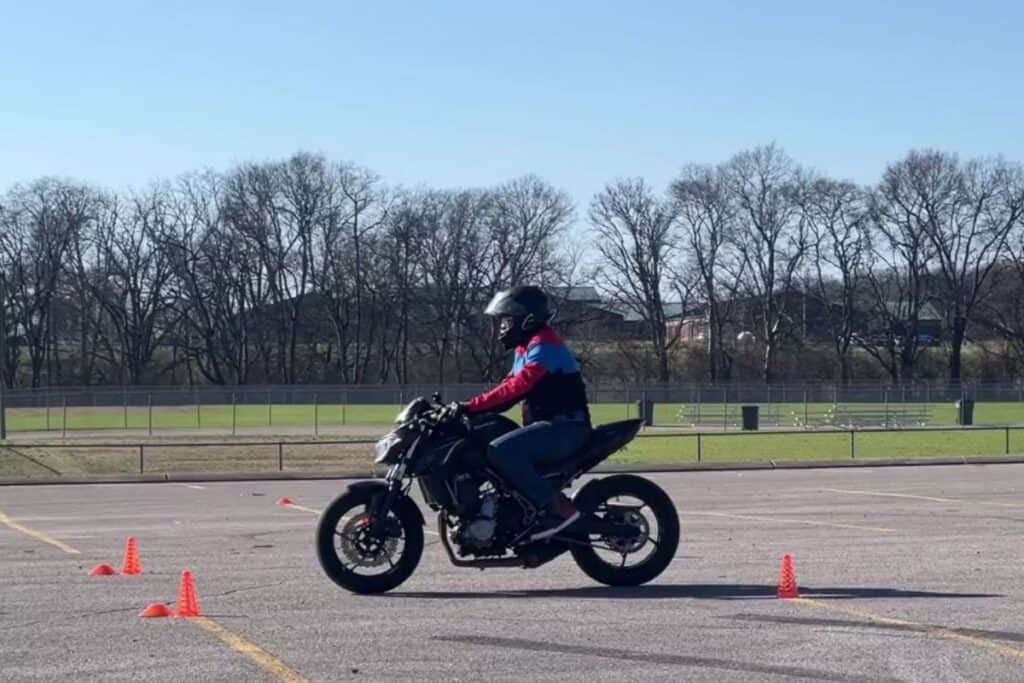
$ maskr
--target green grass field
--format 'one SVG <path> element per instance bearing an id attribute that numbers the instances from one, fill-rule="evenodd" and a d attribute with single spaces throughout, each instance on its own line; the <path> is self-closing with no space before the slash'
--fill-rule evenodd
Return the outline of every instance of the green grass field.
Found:
<path id="1" fill-rule="evenodd" d="M 321 443 L 325 438 L 309 443 L 285 444 L 280 451 L 271 437 L 203 439 L 212 445 L 189 447 L 189 437 L 145 439 L 144 461 L 145 473 L 190 472 L 273 472 L 283 464 L 284 471 L 324 471 L 371 472 L 372 450 L 368 443 Z M 941 429 L 921 431 L 856 432 L 853 457 L 857 459 L 1024 454 L 1024 427 L 1005 429 Z M 89 442 L 69 439 L 65 442 L 21 442 L 0 446 L 0 476 L 54 476 L 90 474 L 126 474 L 139 472 L 139 443 L 127 437 L 102 448 L 83 447 Z M 830 460 L 850 460 L 850 432 L 811 431 L 802 433 L 730 433 L 700 435 L 700 463 Z M 697 434 L 660 434 L 645 432 L 610 460 L 615 464 L 658 465 L 698 462 Z"/>
<path id="2" fill-rule="evenodd" d="M 1024 428 L 1011 428 L 1008 433 L 1004 430 L 979 430 L 958 428 L 915 431 L 859 432 L 853 438 L 853 458 L 858 459 L 1024 454 Z M 851 437 L 849 432 L 809 431 L 805 433 L 740 433 L 702 434 L 700 438 L 700 463 L 737 462 L 851 460 Z M 692 434 L 642 435 L 613 457 L 614 462 L 638 464 L 698 463 L 697 436 Z"/>
<path id="3" fill-rule="evenodd" d="M 14 408 L 7 411 L 8 432 L 110 430 L 123 429 L 144 430 L 195 429 L 226 431 L 250 428 L 309 428 L 312 432 L 315 425 L 327 428 L 348 425 L 388 425 L 400 408 L 392 405 L 297 405 L 210 405 L 175 407 L 131 407 Z M 680 404 L 655 404 L 655 425 L 689 428 L 692 420 L 702 429 L 736 429 L 736 405 L 731 406 L 728 413 L 722 404 L 704 404 L 700 406 L 700 420 L 694 420 L 698 408 L 691 406 L 685 412 Z M 776 420 L 780 428 L 802 428 L 805 422 L 812 427 L 821 425 L 832 404 L 777 403 L 761 406 L 763 426 L 771 426 Z M 1024 425 L 1024 403 L 1002 402 L 976 403 L 974 421 L 978 425 Z M 604 423 L 637 416 L 635 404 L 606 404 L 592 405 L 594 423 Z M 928 409 L 928 425 L 943 426 L 956 424 L 955 408 L 952 403 L 908 404 L 909 409 Z M 842 404 L 854 410 L 885 410 L 883 404 Z M 894 414 L 901 410 L 898 403 L 889 407 Z M 518 412 L 514 410 L 508 413 L 514 419 Z"/>

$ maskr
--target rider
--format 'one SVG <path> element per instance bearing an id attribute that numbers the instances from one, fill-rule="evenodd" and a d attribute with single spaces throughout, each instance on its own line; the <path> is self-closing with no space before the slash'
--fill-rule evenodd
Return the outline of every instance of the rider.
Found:
<path id="1" fill-rule="evenodd" d="M 523 426 L 494 440 L 489 446 L 488 457 L 493 467 L 543 515 L 531 541 L 547 538 L 572 525 L 581 515 L 572 502 L 538 473 L 539 466 L 558 464 L 577 452 L 591 435 L 591 422 L 585 387 L 579 367 L 573 355 L 549 324 L 552 315 L 546 293 L 537 286 L 518 286 L 495 295 L 483 312 L 499 320 L 498 339 L 508 349 L 516 349 L 512 370 L 498 386 L 458 405 L 458 411 L 473 414 L 489 412 L 503 412 L 522 400 Z"/>

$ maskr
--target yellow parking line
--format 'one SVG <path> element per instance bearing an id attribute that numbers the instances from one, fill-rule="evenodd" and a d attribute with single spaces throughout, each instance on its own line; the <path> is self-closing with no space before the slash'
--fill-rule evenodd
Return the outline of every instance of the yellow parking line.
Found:
<path id="1" fill-rule="evenodd" d="M 726 513 L 721 512 L 695 511 L 682 512 L 679 516 L 692 515 L 709 516 L 775 523 L 783 523 L 842 528 L 882 532 L 890 532 L 895 531 L 890 528 L 856 525 L 796 519 Z"/>
<path id="2" fill-rule="evenodd" d="M 1024 659 L 1024 649 L 1015 647 L 987 638 L 964 633 L 955 628 L 936 626 L 882 616 L 858 609 L 836 606 L 819 600 L 807 598 L 793 598 L 788 601 L 815 607 L 819 609 L 878 623 L 909 627 L 913 628 L 929 635 L 962 642 L 1018 659 Z"/>
<path id="3" fill-rule="evenodd" d="M 68 554 L 79 555 L 80 551 L 66 544 L 51 537 L 43 532 L 29 528 L 15 521 L 2 511 L 0 511 L 0 522 L 15 531 L 19 531 L 40 541 L 54 546 Z"/>
<path id="4" fill-rule="evenodd" d="M 262 669 L 284 683 L 309 683 L 308 679 L 292 669 L 283 662 L 248 640 L 222 626 L 208 617 L 196 617 L 189 620 L 218 638 L 233 650 L 245 656 Z"/>
<path id="5" fill-rule="evenodd" d="M 1024 506 L 1019 504 L 998 502 L 994 501 L 976 501 L 909 494 L 886 492 L 869 491 L 826 488 L 825 491 L 855 495 L 861 495 L 883 497 L 891 497 L 913 499 L 935 502 L 960 503 L 976 505 L 983 505 L 1016 508 Z"/>

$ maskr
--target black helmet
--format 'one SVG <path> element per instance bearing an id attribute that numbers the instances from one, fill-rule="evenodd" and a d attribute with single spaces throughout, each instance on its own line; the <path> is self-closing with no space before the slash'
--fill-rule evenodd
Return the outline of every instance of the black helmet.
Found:
<path id="1" fill-rule="evenodd" d="M 499 331 L 498 338 L 506 348 L 512 348 L 524 342 L 530 334 L 547 323 L 552 317 L 547 294 L 540 288 L 535 286 L 518 286 L 497 293 L 486 307 L 484 314 L 495 317 L 508 317 L 512 319 L 510 325 L 502 325 Z"/>

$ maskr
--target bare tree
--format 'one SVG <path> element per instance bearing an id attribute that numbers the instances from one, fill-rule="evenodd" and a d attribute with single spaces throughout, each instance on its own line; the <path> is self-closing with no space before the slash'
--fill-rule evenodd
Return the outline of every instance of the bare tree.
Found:
<path id="1" fill-rule="evenodd" d="M 189 368 L 193 362 L 203 377 L 216 384 L 247 383 L 251 367 L 250 348 L 250 316 L 254 308 L 264 303 L 264 299 L 254 298 L 250 274 L 259 270 L 259 257 L 252 245 L 237 239 L 224 220 L 224 195 L 223 178 L 211 172 L 182 177 L 177 184 L 174 195 L 174 232 L 163 236 L 162 246 L 169 252 L 174 272 L 172 298 L 184 323 L 176 341 L 184 347 Z"/>
<path id="2" fill-rule="evenodd" d="M 316 256 L 314 260 L 313 281 L 318 295 L 325 301 L 337 348 L 334 366 L 336 374 L 343 381 L 364 382 L 373 348 L 374 331 L 378 323 L 378 315 L 368 297 L 368 276 L 373 267 L 372 234 L 382 226 L 387 214 L 387 199 L 377 176 L 370 171 L 350 164 L 340 164 L 333 169 L 334 188 L 331 209 L 315 227 Z"/>
<path id="3" fill-rule="evenodd" d="M 678 275 L 676 268 L 677 248 L 673 233 L 676 209 L 671 203 L 657 198 L 642 179 L 619 180 L 609 185 L 592 200 L 589 214 L 594 233 L 596 249 L 600 256 L 597 277 L 618 305 L 638 313 L 645 322 L 657 361 L 657 379 L 664 383 L 670 379 L 670 353 L 679 340 L 678 332 L 670 335 L 664 298 L 677 287 Z"/>
<path id="4" fill-rule="evenodd" d="M 915 165 L 920 165 L 925 173 L 915 187 L 921 188 L 921 202 L 928 202 L 923 227 L 934 248 L 942 282 L 941 302 L 950 336 L 950 354 L 949 377 L 952 383 L 960 383 L 962 349 L 968 330 L 968 325 L 991 290 L 993 269 L 1004 253 L 1008 234 L 1024 214 L 1024 183 L 1020 166 L 1000 160 L 974 160 L 962 166 L 954 156 L 934 151 L 914 153 Z M 939 193 L 930 191 L 937 186 L 941 188 Z"/>
<path id="5" fill-rule="evenodd" d="M 156 350 L 178 322 L 169 315 L 173 309 L 167 286 L 172 273 L 170 254 L 162 245 L 171 228 L 172 215 L 170 198 L 166 189 L 158 186 L 131 198 L 130 205 L 121 211 L 115 209 L 107 213 L 113 220 L 98 221 L 93 232 L 98 258 L 98 267 L 91 281 L 91 292 L 103 308 L 113 328 L 113 366 L 128 376 L 119 378 L 137 384 L 143 380 Z"/>
<path id="6" fill-rule="evenodd" d="M 7 277 L 8 303 L 13 312 L 13 319 L 19 330 L 8 350 L 11 358 L 17 359 L 20 338 L 25 339 L 31 366 L 31 385 L 40 387 L 47 351 L 51 346 L 53 302 L 69 246 L 86 224 L 95 219 L 97 194 L 93 189 L 49 178 L 36 181 L 25 187 L 17 186 L 8 193 L 0 227 L 0 254 Z"/>
<path id="7" fill-rule="evenodd" d="M 864 192 L 852 183 L 820 178 L 809 183 L 803 194 L 802 211 L 809 227 L 813 249 L 812 274 L 806 288 L 815 293 L 835 351 L 838 364 L 838 379 L 844 383 L 851 379 L 849 355 L 858 322 L 858 305 L 865 283 L 869 242 L 867 201 Z"/>
<path id="8" fill-rule="evenodd" d="M 422 212 L 423 228 L 430 236 L 423 245 L 422 260 L 424 279 L 424 309 L 430 320 L 424 322 L 424 328 L 430 330 L 429 345 L 436 359 L 438 381 L 446 381 L 450 358 L 455 364 L 455 379 L 464 380 L 461 354 L 471 316 L 478 315 L 483 304 L 481 295 L 484 272 L 486 229 L 490 198 L 486 192 L 474 190 L 432 192 L 425 197 Z"/>
<path id="9" fill-rule="evenodd" d="M 797 272 L 803 262 L 809 246 L 807 228 L 800 211 L 801 170 L 780 148 L 770 145 L 739 153 L 725 165 L 723 172 L 730 191 L 738 207 L 738 226 L 735 241 L 744 273 L 734 272 L 735 279 L 743 281 L 756 305 L 756 323 L 764 350 L 762 369 L 764 382 L 772 382 L 775 377 L 775 362 L 780 340 L 786 332 L 785 326 L 792 323 L 794 312 L 787 309 Z"/>
<path id="10" fill-rule="evenodd" d="M 954 168 L 939 157 L 912 153 L 903 160 L 889 165 L 871 200 L 872 232 L 870 256 L 873 267 L 867 272 L 870 295 L 869 317 L 874 323 L 862 346 L 886 368 L 894 381 L 908 382 L 914 380 L 916 363 L 924 348 L 920 340 L 922 312 L 933 293 L 929 270 L 935 255 L 934 246 L 928 236 L 928 225 L 941 220 L 954 207 L 959 190 L 959 180 Z"/>
<path id="11" fill-rule="evenodd" d="M 485 222 L 483 262 L 481 266 L 481 290 L 477 297 L 480 304 L 490 299 L 496 292 L 506 287 L 531 283 L 547 285 L 559 279 L 558 241 L 565 233 L 573 216 L 573 205 L 568 195 L 534 176 L 525 176 L 499 186 L 487 192 L 488 215 Z M 496 330 L 482 316 L 470 314 L 464 336 L 464 346 L 475 363 L 480 379 L 492 379 L 498 371 L 502 355 L 496 342 Z"/>
<path id="12" fill-rule="evenodd" d="M 997 333 L 1005 342 L 1007 359 L 1015 362 L 1020 366 L 1024 366 L 1024 219 L 1018 219 L 1007 240 L 1005 257 L 993 268 L 992 287 L 991 293 L 979 307 L 978 322 L 988 329 Z"/>
<path id="13" fill-rule="evenodd" d="M 731 364 L 726 341 L 726 326 L 731 322 L 745 263 L 744 259 L 737 259 L 735 240 L 739 208 L 720 170 L 709 166 L 691 165 L 684 168 L 680 176 L 671 184 L 671 192 L 677 207 L 681 236 L 691 267 L 695 272 L 698 296 L 705 310 L 708 359 L 710 380 L 713 382 L 730 379 Z"/>

